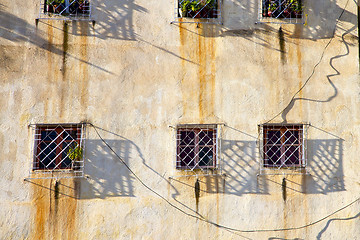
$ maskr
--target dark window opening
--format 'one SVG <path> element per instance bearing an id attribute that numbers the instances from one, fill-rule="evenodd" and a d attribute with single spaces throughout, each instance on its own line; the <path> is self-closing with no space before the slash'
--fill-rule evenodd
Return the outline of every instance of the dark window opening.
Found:
<path id="1" fill-rule="evenodd" d="M 207 169 L 216 167 L 216 136 L 217 136 L 215 128 L 202 128 L 199 127 L 195 128 L 179 128 L 177 131 L 177 156 L 176 167 L 179 169 Z"/>

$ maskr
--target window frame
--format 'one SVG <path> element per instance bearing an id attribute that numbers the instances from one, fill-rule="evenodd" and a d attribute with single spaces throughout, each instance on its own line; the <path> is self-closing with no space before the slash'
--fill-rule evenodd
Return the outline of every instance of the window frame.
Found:
<path id="1" fill-rule="evenodd" d="M 268 169 L 294 169 L 298 168 L 302 169 L 306 167 L 306 141 L 305 128 L 304 124 L 267 124 L 262 126 L 262 158 L 261 167 Z M 279 133 L 279 137 L 276 138 L 275 134 L 269 137 L 270 132 L 274 132 Z M 290 158 L 295 155 L 295 161 Z M 278 151 L 280 156 L 275 156 Z M 286 133 L 290 133 L 290 136 L 286 136 Z M 270 138 L 274 138 L 275 135 L 275 140 L 270 140 Z M 296 148 L 293 150 L 288 150 L 294 147 Z M 296 140 L 291 140 L 294 136 Z M 271 149 L 275 147 L 275 152 Z M 271 159 L 274 157 L 276 160 Z M 291 133 L 295 132 L 296 134 Z"/>
<path id="2" fill-rule="evenodd" d="M 304 0 L 259 0 L 259 23 L 281 23 L 300 24 L 304 24 Z"/>
<path id="3" fill-rule="evenodd" d="M 210 0 L 174 0 L 174 19 L 172 23 L 203 23 L 218 24 L 222 24 L 221 10 L 222 6 L 222 0 L 212 0 L 213 2 L 206 2 Z M 191 3 L 196 2 L 192 7 Z M 183 4 L 189 2 L 185 5 Z"/>
<path id="4" fill-rule="evenodd" d="M 75 166 L 74 161 L 69 158 L 69 151 L 68 153 L 70 147 L 78 147 L 82 149 L 83 152 L 83 124 L 36 124 L 35 127 L 34 144 L 33 159 L 32 172 L 44 172 L 65 171 L 82 170 L 82 164 Z M 56 133 L 53 138 L 49 135 L 54 133 Z M 50 154 L 55 154 L 55 157 L 50 157 Z M 76 138 L 74 138 L 74 134 L 69 132 L 75 132 Z M 70 161 L 70 163 L 66 165 L 65 161 Z M 83 161 L 83 156 L 81 156 L 80 162 Z M 49 149 L 51 151 L 47 153 Z M 67 135 L 63 134 L 67 133 Z"/>
<path id="5" fill-rule="evenodd" d="M 177 126 L 176 131 L 176 161 L 175 165 L 177 170 L 191 170 L 189 171 L 198 170 L 212 170 L 218 168 L 218 160 L 219 156 L 218 152 L 219 144 L 219 128 L 215 125 L 200 124 L 196 125 L 181 125 Z M 208 164 L 200 165 L 201 161 L 203 161 L 200 156 L 201 150 L 205 148 L 210 148 L 212 153 L 212 164 Z M 192 148 L 194 156 L 189 158 L 193 158 L 188 162 L 193 162 L 193 164 L 188 164 L 181 158 L 181 154 L 185 153 L 181 149 L 185 148 Z M 204 144 L 201 143 L 200 134 L 204 132 L 212 132 L 212 136 L 211 139 L 212 143 L 208 145 L 208 142 Z M 194 132 L 194 137 L 190 140 L 194 144 L 184 144 L 184 140 L 181 136 L 181 132 Z M 209 152 L 208 150 L 206 156 Z M 181 163 L 185 163 L 184 165 Z"/>
<path id="6" fill-rule="evenodd" d="M 56 20 L 61 20 L 92 21 L 91 18 L 91 0 L 40 0 L 40 5 L 39 16 L 37 20 L 41 19 Z"/>

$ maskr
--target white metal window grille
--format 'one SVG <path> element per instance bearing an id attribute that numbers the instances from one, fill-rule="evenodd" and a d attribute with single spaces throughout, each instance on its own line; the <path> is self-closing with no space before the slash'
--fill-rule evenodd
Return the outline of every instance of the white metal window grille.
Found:
<path id="1" fill-rule="evenodd" d="M 198 23 L 198 21 L 192 21 L 195 19 L 201 19 L 201 23 L 208 23 L 221 24 L 221 0 L 175 0 L 175 4 L 174 13 L 175 20 L 173 22 L 183 22 L 191 23 L 195 22 Z"/>
<path id="2" fill-rule="evenodd" d="M 292 169 L 297 170 L 301 170 L 305 168 L 307 164 L 306 151 L 307 125 L 299 124 L 273 125 L 268 124 L 260 126 L 261 134 L 262 138 L 260 142 L 261 144 L 260 148 L 262 152 L 261 154 L 262 160 L 260 164 L 260 168 L 262 171 L 267 170 Z"/>
<path id="3" fill-rule="evenodd" d="M 38 19 L 44 19 L 65 20 L 90 20 L 91 16 L 91 5 L 89 0 L 40 0 L 40 8 L 39 15 Z"/>
<path id="4" fill-rule="evenodd" d="M 270 23 L 283 23 L 300 24 L 304 24 L 303 15 L 303 0 L 260 0 L 261 2 L 259 5 L 259 22 Z"/>
<path id="5" fill-rule="evenodd" d="M 33 160 L 31 168 L 30 175 L 36 174 L 36 178 L 47 178 L 70 177 L 83 177 L 84 159 L 85 124 L 79 123 L 81 124 L 39 124 L 33 125 L 34 135 L 34 139 Z M 65 172 L 65 176 L 61 174 Z"/>
<path id="6" fill-rule="evenodd" d="M 209 170 L 213 170 L 217 168 L 220 160 L 218 152 L 219 146 L 219 134 L 218 130 L 217 125 L 207 125 L 203 124 L 201 125 L 186 125 L 178 126 L 176 132 L 177 151 L 176 158 L 176 168 L 180 170 L 189 171 L 203 170 L 205 173 Z"/>

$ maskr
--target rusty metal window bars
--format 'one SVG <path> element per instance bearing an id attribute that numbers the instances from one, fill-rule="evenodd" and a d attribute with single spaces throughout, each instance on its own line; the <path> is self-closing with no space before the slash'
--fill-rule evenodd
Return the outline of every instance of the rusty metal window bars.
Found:
<path id="1" fill-rule="evenodd" d="M 34 132 L 34 137 L 33 160 L 30 173 L 31 178 L 49 178 L 72 177 L 83 177 L 84 161 L 85 124 L 80 123 L 78 124 L 39 124 L 31 125 Z"/>
<path id="2" fill-rule="evenodd" d="M 65 20 L 84 20 L 91 21 L 91 5 L 89 0 L 40 0 L 40 8 L 38 20 L 39 19 Z"/>
<path id="3" fill-rule="evenodd" d="M 288 23 L 293 24 L 304 24 L 303 15 L 304 9 L 303 0 L 261 0 L 259 12 L 259 23 L 279 23 L 284 24 Z"/>
<path id="4" fill-rule="evenodd" d="M 306 143 L 307 135 L 307 125 L 301 124 L 267 124 L 265 125 L 260 125 L 260 136 L 263 136 L 260 140 L 260 147 L 262 159 L 260 165 L 261 172 L 268 170 L 281 170 L 285 169 L 296 170 L 304 170 L 307 165 L 306 151 L 307 147 Z"/>
<path id="5" fill-rule="evenodd" d="M 183 22 L 190 23 L 206 23 L 221 24 L 221 0 L 175 0 L 174 16 L 174 20 L 172 23 L 176 22 L 176 23 L 180 22 L 185 23 Z M 193 21 L 197 19 L 198 21 Z"/>
<path id="6" fill-rule="evenodd" d="M 213 125 L 201 124 L 199 125 L 183 125 L 177 126 L 176 133 L 176 143 L 177 147 L 176 154 L 176 169 L 186 171 L 195 171 L 199 170 L 205 172 L 207 172 L 218 168 L 220 158 L 219 155 L 219 136 L 218 125 Z"/>

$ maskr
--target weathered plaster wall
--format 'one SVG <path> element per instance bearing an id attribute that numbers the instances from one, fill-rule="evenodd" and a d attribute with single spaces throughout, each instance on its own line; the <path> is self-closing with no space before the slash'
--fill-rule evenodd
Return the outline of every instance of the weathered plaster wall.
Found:
<path id="1" fill-rule="evenodd" d="M 0 133 L 1 239 L 356 239 L 360 237 L 359 201 L 316 224 L 307 227 L 285 231 L 262 231 L 238 232 L 216 226 L 217 224 L 241 230 L 287 229 L 313 223 L 359 198 L 360 183 L 357 170 L 360 166 L 358 159 L 360 115 L 358 106 L 360 102 L 358 33 L 357 5 L 352 1 L 319 0 L 306 2 L 306 25 L 290 25 L 256 24 L 258 1 L 223 1 L 223 25 L 190 24 L 184 23 L 169 24 L 173 19 L 173 1 L 94 1 L 93 15 L 97 23 L 50 21 L 42 20 L 35 24 L 39 3 L 3 0 L 0 4 Z M 87 128 L 85 179 L 22 180 L 28 176 L 32 157 L 32 135 L 29 123 L 62 123 L 86 121 L 95 125 L 103 138 L 146 184 L 173 204 L 187 213 L 208 219 L 211 223 L 198 220 L 179 211 L 144 187 L 103 143 L 91 126 Z M 258 124 L 268 122 L 311 123 L 308 133 L 308 154 L 310 175 L 282 175 L 256 176 L 259 171 Z M 175 140 L 173 126 L 184 123 L 223 123 L 221 144 L 223 176 L 199 177 L 200 193 L 197 199 L 195 192 L 195 177 L 173 177 L 180 174 L 174 170 L 175 152 Z"/>

